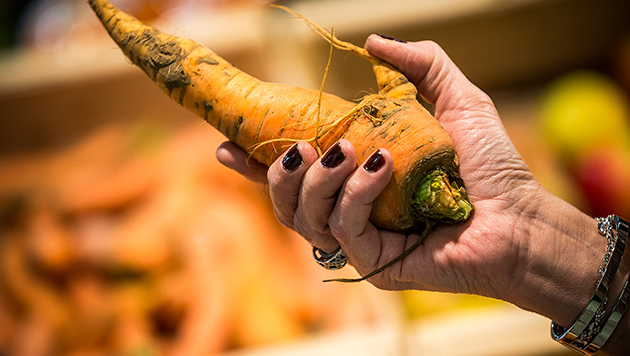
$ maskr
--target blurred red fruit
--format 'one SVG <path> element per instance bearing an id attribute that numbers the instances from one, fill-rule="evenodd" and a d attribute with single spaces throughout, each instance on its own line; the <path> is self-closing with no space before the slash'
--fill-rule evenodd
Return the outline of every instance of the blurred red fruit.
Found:
<path id="1" fill-rule="evenodd" d="M 591 208 L 591 213 L 595 216 L 605 216 L 609 214 L 616 214 L 627 219 L 630 218 L 630 152 L 622 150 L 600 149 L 591 152 L 579 162 L 576 173 L 578 182 L 583 190 Z"/>

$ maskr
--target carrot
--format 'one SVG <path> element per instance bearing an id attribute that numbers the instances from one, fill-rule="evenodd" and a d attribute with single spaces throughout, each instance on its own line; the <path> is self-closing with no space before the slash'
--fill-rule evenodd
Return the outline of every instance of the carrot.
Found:
<path id="1" fill-rule="evenodd" d="M 462 181 L 458 175 L 458 158 L 452 140 L 437 121 L 416 99 L 417 89 L 396 68 L 368 53 L 365 49 L 339 40 L 315 24 L 307 20 L 311 27 L 337 47 L 357 54 L 372 62 L 380 93 L 368 95 L 358 104 L 313 89 L 263 82 L 239 70 L 207 48 L 191 40 L 162 33 L 114 7 L 106 0 L 87 0 L 113 39 L 132 62 L 138 66 L 169 96 L 184 107 L 200 116 L 232 141 L 249 152 L 252 158 L 268 166 L 296 140 L 309 140 L 314 147 L 325 150 L 341 138 L 348 139 L 355 147 L 360 163 L 378 148 L 386 148 L 394 158 L 393 176 L 384 190 L 375 201 L 370 219 L 378 227 L 399 231 L 414 229 L 430 225 L 429 221 L 454 222 L 466 220 L 473 210 Z"/>

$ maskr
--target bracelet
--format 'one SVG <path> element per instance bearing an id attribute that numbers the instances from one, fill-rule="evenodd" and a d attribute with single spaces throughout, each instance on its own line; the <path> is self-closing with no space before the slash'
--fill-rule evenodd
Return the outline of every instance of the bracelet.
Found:
<path id="1" fill-rule="evenodd" d="M 609 259 L 609 248 L 604 258 L 603 272 L 599 281 L 595 292 L 584 310 L 574 325 L 567 329 L 553 322 L 551 326 L 552 337 L 557 341 L 562 343 L 571 348 L 572 345 L 579 349 L 581 343 L 578 339 L 596 315 L 601 315 L 607 300 L 606 296 L 611 282 L 615 274 L 623 253 L 623 248 L 625 248 L 625 242 L 616 234 L 614 241 L 614 249 L 611 257 Z M 610 243 L 612 239 L 611 235 L 606 235 Z"/>
<path id="2" fill-rule="evenodd" d="M 611 335 L 627 308 L 629 293 L 627 282 L 620 296 L 602 328 L 600 325 L 606 314 L 605 308 L 608 300 L 608 290 L 621 264 L 628 236 L 628 223 L 613 214 L 604 219 L 597 219 L 599 232 L 606 237 L 608 242 L 603 266 L 599 270 L 600 279 L 595 292 L 584 310 L 574 325 L 567 329 L 552 321 L 551 328 L 551 335 L 553 339 L 573 350 L 586 355 L 590 355 L 598 350 Z"/>
<path id="3" fill-rule="evenodd" d="M 600 349 L 613 333 L 619 322 L 626 311 L 628 306 L 628 300 L 630 297 L 630 280 L 626 280 L 620 296 L 610 313 L 604 325 L 585 350 L 589 356 L 591 355 Z M 617 234 L 628 238 L 630 231 L 629 223 L 618 217 L 617 226 Z M 623 262 L 627 262 L 630 258 L 625 258 Z"/>
<path id="4" fill-rule="evenodd" d="M 621 318 L 627 309 L 628 305 L 628 299 L 630 296 L 630 289 L 628 288 L 630 281 L 627 281 L 620 297 L 610 314 L 606 322 L 599 333 L 584 350 L 586 355 L 591 355 L 600 349 L 603 345 L 613 333 Z"/>

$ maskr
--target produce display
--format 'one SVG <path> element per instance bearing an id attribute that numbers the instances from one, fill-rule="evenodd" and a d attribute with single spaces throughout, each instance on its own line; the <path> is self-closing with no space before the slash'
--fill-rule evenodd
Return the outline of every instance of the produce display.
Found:
<path id="1" fill-rule="evenodd" d="M 308 243 L 276 222 L 263 188 L 220 166 L 213 154 L 223 138 L 209 127 L 191 124 L 171 132 L 149 121 L 127 126 L 106 126 L 69 147 L 44 153 L 0 156 L 0 301 L 0 355 L 210 355 L 233 349 L 273 344 L 389 321 L 398 309 L 394 297 L 365 284 L 346 285 L 320 283 L 330 273 L 313 262 Z M 356 276 L 351 268 L 337 273 L 347 277 Z"/>

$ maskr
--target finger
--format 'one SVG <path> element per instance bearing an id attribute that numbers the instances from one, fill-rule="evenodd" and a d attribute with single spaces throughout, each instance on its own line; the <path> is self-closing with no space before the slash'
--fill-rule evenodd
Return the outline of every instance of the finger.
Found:
<path id="1" fill-rule="evenodd" d="M 329 229 L 328 221 L 337 200 L 337 193 L 341 188 L 348 177 L 357 167 L 357 160 L 354 148 L 348 140 L 340 140 L 335 144 L 306 172 L 299 195 L 297 209 L 294 221 L 296 231 L 306 238 L 311 244 L 327 253 L 334 251 L 340 246 Z"/>
<path id="2" fill-rule="evenodd" d="M 465 76 L 439 45 L 432 41 L 411 42 L 407 43 L 388 39 L 378 35 L 371 35 L 366 42 L 366 49 L 376 56 L 390 63 L 402 71 L 409 80 L 415 84 L 418 89 L 419 94 L 429 102 L 436 105 L 436 112 L 447 112 L 449 108 L 466 109 L 472 103 L 477 103 L 481 102 L 492 106 L 492 102 L 486 94 L 468 80 Z"/>
<path id="3" fill-rule="evenodd" d="M 517 154 L 509 139 L 493 103 L 489 96 L 469 81 L 439 45 L 431 41 L 405 43 L 387 39 L 377 35 L 371 35 L 366 42 L 366 48 L 372 53 L 396 66 L 417 87 L 419 94 L 434 105 L 435 117 L 441 124 L 452 139 L 460 159 L 460 172 L 463 177 L 471 173 L 482 174 L 478 167 L 487 163 L 489 151 L 502 152 L 511 152 Z"/>
<path id="4" fill-rule="evenodd" d="M 280 223 L 290 228 L 294 229 L 294 220 L 295 214 L 298 204 L 298 197 L 304 176 L 309 167 L 317 160 L 318 156 L 314 148 L 306 142 L 301 141 L 297 143 L 290 148 L 278 159 L 270 166 L 267 174 L 269 185 L 270 196 L 273 204 L 274 211 Z"/>
<path id="5" fill-rule="evenodd" d="M 246 152 L 232 142 L 227 141 L 218 146 L 216 153 L 216 157 L 219 162 L 229 168 L 234 170 L 249 180 L 258 183 L 267 183 L 267 166 L 249 158 Z"/>
<path id="6" fill-rule="evenodd" d="M 340 192 L 335 206 L 329 220 L 329 224 L 333 232 L 336 237 L 343 236 L 345 239 L 360 236 L 371 223 L 369 221 L 373 203 L 377 197 L 383 190 L 391 178 L 393 170 L 393 166 L 391 154 L 386 149 L 380 149 L 375 152 L 348 178 Z"/>
<path id="7" fill-rule="evenodd" d="M 390 153 L 384 149 L 379 149 L 374 153 L 348 178 L 340 192 L 335 206 L 329 220 L 329 225 L 332 233 L 337 239 L 358 270 L 368 272 L 376 266 L 381 255 L 381 243 L 377 229 L 369 220 L 374 201 L 383 190 L 390 180 L 393 172 L 393 161 Z"/>

